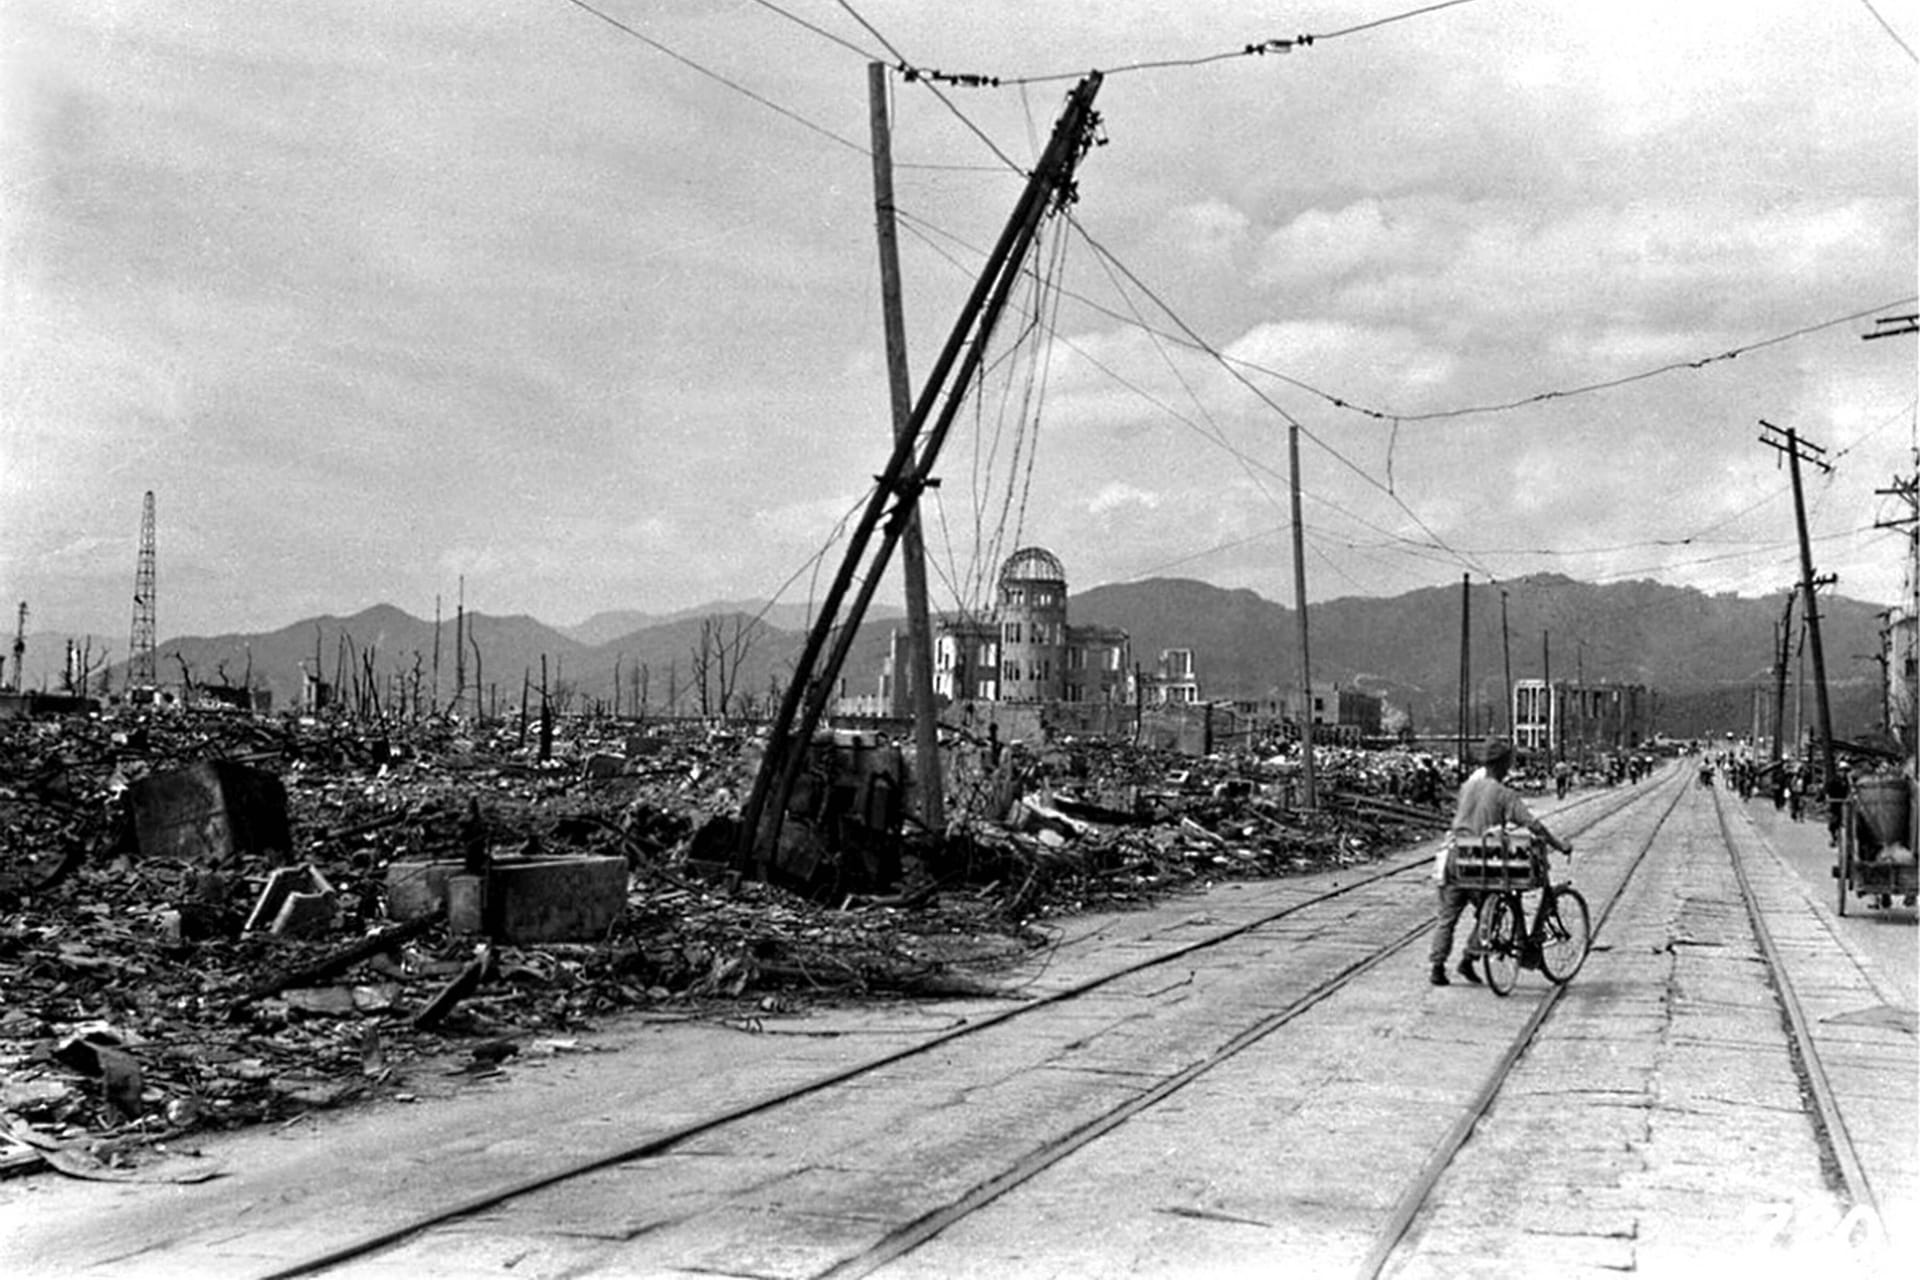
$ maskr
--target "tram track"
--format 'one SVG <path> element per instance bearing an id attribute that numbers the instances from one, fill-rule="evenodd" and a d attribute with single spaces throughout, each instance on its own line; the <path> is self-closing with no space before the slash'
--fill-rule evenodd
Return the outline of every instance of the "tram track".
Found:
<path id="1" fill-rule="evenodd" d="M 1881 1207 L 1844 1117 L 1791 972 L 1768 925 L 1751 876 L 1740 855 L 1722 798 L 1715 792 L 1715 816 L 1732 865 L 1751 928 L 1767 962 L 1771 983 L 1789 1039 L 1795 1065 L 1813 1106 L 1819 1140 L 1852 1207 L 1865 1210 L 1877 1224 L 1880 1220 Z"/>
<path id="2" fill-rule="evenodd" d="M 1472 1100 L 1400 1198 L 1355 1274 L 1370 1280 L 1385 1272 L 1411 1227 L 1427 1205 L 1442 1177 L 1456 1162 L 1517 1067 L 1559 1005 L 1568 987 L 1553 985 L 1545 993 L 1482 1082 Z M 1591 924 L 1592 946 L 1600 948 L 1608 921 L 1688 791 L 1684 777 L 1672 783 L 1673 792 L 1654 825 L 1594 913 Z M 1588 890 L 1591 882 L 1581 881 L 1583 892 Z"/>
<path id="3" fill-rule="evenodd" d="M 1376 941 L 1321 966 L 1315 979 L 1297 982 L 1288 999 L 1173 1071 L 1163 1071 L 1150 1086 L 1127 1092 L 1070 1130 L 1023 1152 L 999 1171 L 881 1234 L 867 1246 L 812 1274 L 839 1277 L 869 1275 L 1152 1107 L 1298 1018 L 1427 933 L 1432 916 L 1424 901 L 1412 902 L 1396 882 L 1429 872 L 1431 845 L 1414 858 L 1403 858 L 1228 929 L 1176 946 L 898 1049 L 650 1137 L 407 1219 L 266 1273 L 277 1278 L 334 1272 L 488 1211 L 499 1210 L 566 1184 L 653 1160 L 839 1088 L 855 1086 L 934 1054 L 948 1053 L 1031 1015 L 1061 1011 L 1134 977 L 1224 950 L 1280 925 L 1295 926 L 1331 908 L 1348 910 L 1348 918 L 1328 921 L 1329 930 L 1366 931 Z M 1644 787 L 1630 792 L 1593 792 L 1555 810 L 1556 826 L 1576 838 L 1646 799 Z"/>

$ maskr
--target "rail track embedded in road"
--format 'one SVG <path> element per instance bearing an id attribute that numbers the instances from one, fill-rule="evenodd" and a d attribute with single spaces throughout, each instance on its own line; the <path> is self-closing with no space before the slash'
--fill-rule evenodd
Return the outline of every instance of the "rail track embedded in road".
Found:
<path id="1" fill-rule="evenodd" d="M 708 1135 L 748 1124 L 843 1087 L 865 1082 L 931 1054 L 955 1055 L 973 1045 L 979 1063 L 996 1062 L 990 1039 L 1015 1023 L 1046 1017 L 1138 975 L 1197 959 L 1257 939 L 1267 930 L 1327 918 L 1329 931 L 1362 936 L 1364 947 L 1345 942 L 1320 962 L 1301 961 L 1302 974 L 1268 1010 L 1233 1031 L 1208 1027 L 1217 1039 L 1175 1069 L 1159 1071 L 1150 1085 L 1128 1091 L 1064 1133 L 1044 1137 L 1010 1157 L 997 1174 L 973 1181 L 964 1192 L 913 1216 L 815 1274 L 839 1277 L 865 1275 L 900 1257 L 1063 1159 L 1106 1135 L 1300 1017 L 1424 935 L 1433 923 L 1427 897 L 1407 894 L 1400 882 L 1429 872 L 1432 851 L 1423 849 L 1239 924 L 1181 945 L 1159 948 L 1146 957 L 859 1063 L 566 1166 L 434 1209 L 268 1273 L 278 1278 L 322 1273 L 411 1241 L 479 1213 L 527 1199 L 568 1182 L 663 1156 Z M 1595 792 L 1555 810 L 1556 825 L 1577 836 L 1647 798 L 1645 785 L 1629 791 Z M 1187 1031 L 1167 1037 L 1185 1046 Z"/>
<path id="2" fill-rule="evenodd" d="M 1812 1100 L 1819 1139 L 1837 1171 L 1845 1194 L 1855 1209 L 1864 1210 L 1877 1225 L 1881 1209 L 1840 1108 L 1793 981 L 1758 902 L 1752 880 L 1741 858 L 1734 853 L 1734 839 L 1723 802 L 1717 792 L 1714 798 L 1715 816 L 1732 864 L 1750 924 L 1766 960 L 1773 988 L 1790 1035 L 1791 1049 L 1805 1089 Z"/>
<path id="3" fill-rule="evenodd" d="M 1478 1092 L 1397 1203 L 1356 1273 L 1371 1280 L 1383 1272 L 1411 1227 L 1428 1202 L 1443 1174 L 1452 1166 L 1568 989 L 1563 984 L 1552 985 L 1486 1076 Z M 1614 909 L 1642 866 L 1679 802 L 1690 792 L 1682 777 L 1678 775 L 1664 783 L 1672 789 L 1658 820 L 1632 857 L 1625 872 L 1614 885 L 1591 923 L 1591 937 L 1597 943 Z"/>

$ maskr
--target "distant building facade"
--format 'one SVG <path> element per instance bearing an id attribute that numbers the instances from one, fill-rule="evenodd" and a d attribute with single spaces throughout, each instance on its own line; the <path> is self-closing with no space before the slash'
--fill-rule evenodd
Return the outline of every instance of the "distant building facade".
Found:
<path id="1" fill-rule="evenodd" d="M 1516 681 L 1512 691 L 1513 735 L 1516 747 L 1526 752 L 1573 758 L 1636 749 L 1648 740 L 1651 729 L 1652 699 L 1645 685 L 1588 684 L 1554 681 L 1550 687 L 1545 681 L 1530 678 Z"/>
<path id="2" fill-rule="evenodd" d="M 1306 692 L 1292 691 L 1280 700 L 1285 718 L 1296 729 L 1302 723 L 1313 724 L 1315 742 L 1354 745 L 1379 737 L 1382 733 L 1383 699 L 1352 686 L 1342 686 L 1334 682 L 1313 682 Z"/>
<path id="3" fill-rule="evenodd" d="M 1142 700 L 1151 706 L 1176 706 L 1198 704 L 1202 699 L 1194 651 L 1188 648 L 1161 650 L 1154 672 L 1145 681 L 1145 687 L 1141 692 Z"/>

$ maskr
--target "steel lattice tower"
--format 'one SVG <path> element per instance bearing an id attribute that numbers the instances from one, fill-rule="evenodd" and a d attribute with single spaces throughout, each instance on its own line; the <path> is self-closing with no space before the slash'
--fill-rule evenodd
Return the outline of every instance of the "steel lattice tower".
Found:
<path id="1" fill-rule="evenodd" d="M 127 683 L 128 689 L 151 688 L 156 685 L 155 636 L 156 567 L 155 500 L 153 491 L 147 491 L 144 497 L 142 523 L 134 592 Z"/>

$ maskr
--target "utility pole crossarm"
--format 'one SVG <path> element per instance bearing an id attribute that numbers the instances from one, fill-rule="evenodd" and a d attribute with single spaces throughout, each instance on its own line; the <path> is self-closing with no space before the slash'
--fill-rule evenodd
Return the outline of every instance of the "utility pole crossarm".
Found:
<path id="1" fill-rule="evenodd" d="M 1835 773 L 1832 725 L 1816 590 L 1819 582 L 1814 573 L 1806 518 L 1801 463 L 1808 460 L 1829 472 L 1833 469 L 1823 458 L 1825 450 L 1801 439 L 1793 428 L 1779 428 L 1761 419 L 1760 424 L 1770 434 L 1760 437 L 1761 443 L 1782 453 L 1788 460 L 1793 490 L 1802 573 L 1802 589 L 1805 600 L 1804 618 L 1814 669 L 1816 704 L 1821 742 L 1824 777 L 1830 782 Z"/>

